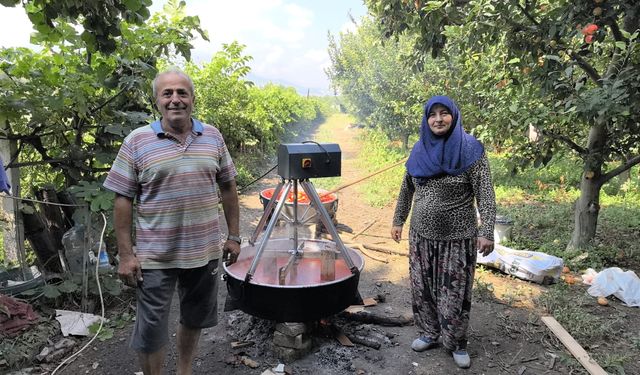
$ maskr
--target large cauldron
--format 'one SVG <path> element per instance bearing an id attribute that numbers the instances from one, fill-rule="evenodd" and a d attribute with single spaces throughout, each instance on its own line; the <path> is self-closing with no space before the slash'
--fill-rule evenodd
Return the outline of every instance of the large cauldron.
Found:
<path id="1" fill-rule="evenodd" d="M 336 251 L 335 268 L 335 279 L 328 281 L 321 280 L 322 260 L 319 255 L 319 249 L 336 243 L 325 240 L 300 239 L 301 255 L 294 260 L 285 280 L 280 280 L 278 272 L 291 260 L 293 244 L 292 240 L 282 238 L 269 240 L 251 280 L 245 281 L 246 275 L 259 244 L 243 246 L 241 254 L 237 262 L 229 266 L 224 265 L 228 290 L 227 305 L 240 309 L 248 314 L 271 320 L 282 322 L 306 322 L 330 316 L 343 310 L 350 305 L 361 303 L 361 299 L 357 289 L 359 276 L 364 264 L 362 257 L 352 249 L 346 249 L 358 272 L 353 274 L 340 253 Z"/>

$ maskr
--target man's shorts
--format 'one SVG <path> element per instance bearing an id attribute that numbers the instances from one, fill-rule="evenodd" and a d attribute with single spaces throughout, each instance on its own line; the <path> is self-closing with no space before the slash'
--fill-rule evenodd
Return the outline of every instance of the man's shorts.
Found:
<path id="1" fill-rule="evenodd" d="M 133 350 L 149 353 L 156 352 L 169 342 L 168 327 L 169 314 L 173 295 L 177 280 L 180 303 L 180 323 L 188 328 L 197 329 L 215 326 L 217 321 L 218 260 L 212 260 L 207 265 L 193 269 L 170 269 L 142 270 L 143 281 L 137 285 L 137 313 L 130 346 Z"/>

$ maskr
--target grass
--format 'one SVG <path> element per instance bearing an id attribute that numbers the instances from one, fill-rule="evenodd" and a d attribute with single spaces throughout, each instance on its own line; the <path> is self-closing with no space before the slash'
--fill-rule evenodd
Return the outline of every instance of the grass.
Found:
<path id="1" fill-rule="evenodd" d="M 385 136 L 379 133 L 373 132 L 368 132 L 361 135 L 362 147 L 357 164 L 366 174 L 375 172 L 385 167 L 393 164 L 404 158 L 407 154 L 398 145 L 390 144 Z M 395 201 L 398 193 L 405 170 L 403 165 L 400 165 L 366 180 L 358 186 L 359 192 L 363 195 L 365 202 L 374 207 L 383 207 Z"/>
<path id="2" fill-rule="evenodd" d="M 491 300 L 494 296 L 494 287 L 492 283 L 487 281 L 488 276 L 489 272 L 484 266 L 480 265 L 476 270 L 473 288 L 474 296 L 481 298 L 484 300 Z"/>
<path id="3" fill-rule="evenodd" d="M 598 219 L 598 227 L 596 237 L 592 247 L 585 252 L 586 257 L 577 261 L 573 260 L 583 251 L 567 252 L 566 247 L 574 227 L 573 218 L 573 204 L 579 196 L 578 180 L 580 173 L 576 173 L 576 165 L 577 161 L 568 157 L 552 161 L 546 169 L 530 169 L 516 175 L 511 174 L 507 157 L 503 155 L 491 154 L 490 159 L 495 188 L 499 214 L 506 215 L 514 219 L 513 237 L 511 242 L 505 245 L 520 249 L 529 249 L 543 252 L 563 258 L 570 266 L 582 269 L 589 267 L 599 269 L 613 265 L 635 267 L 640 264 L 640 245 L 637 241 L 637 229 L 640 225 L 640 180 L 638 176 L 638 167 L 634 168 L 631 179 L 623 183 L 619 179 L 615 179 L 601 190 L 600 203 L 601 207 Z"/>

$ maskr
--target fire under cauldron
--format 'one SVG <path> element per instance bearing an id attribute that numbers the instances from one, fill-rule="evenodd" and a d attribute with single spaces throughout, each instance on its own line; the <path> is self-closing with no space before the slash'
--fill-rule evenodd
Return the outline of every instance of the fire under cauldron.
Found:
<path id="1" fill-rule="evenodd" d="M 293 202 L 288 220 L 293 229 L 291 238 L 269 239 L 285 205 L 286 199 L 270 199 L 267 203 L 264 212 L 248 245 L 243 246 L 238 261 L 231 265 L 224 264 L 228 293 L 225 309 L 238 308 L 247 313 L 261 318 L 283 322 L 306 322 L 330 316 L 362 301 L 358 289 L 359 276 L 364 266 L 364 259 L 353 250 L 346 247 L 340 238 L 330 215 L 309 178 L 340 176 L 341 153 L 338 144 L 319 144 L 314 142 L 298 144 L 280 144 L 278 154 L 278 173 L 282 179 L 271 196 L 286 197 L 293 193 Z M 298 193 L 299 186 L 306 193 L 321 222 L 331 235 L 332 240 L 298 238 L 297 228 L 305 223 L 299 220 Z M 266 230 L 262 231 L 268 219 Z"/>

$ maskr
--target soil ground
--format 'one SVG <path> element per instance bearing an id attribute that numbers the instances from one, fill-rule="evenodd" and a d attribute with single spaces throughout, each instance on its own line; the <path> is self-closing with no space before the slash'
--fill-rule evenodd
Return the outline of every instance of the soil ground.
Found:
<path id="1" fill-rule="evenodd" d="M 388 337 L 379 350 L 359 345 L 345 348 L 333 338 L 314 335 L 312 352 L 303 358 L 288 364 L 293 374 L 516 374 L 557 374 L 582 373 L 565 367 L 565 359 L 570 358 L 556 339 L 539 319 L 541 313 L 530 303 L 545 287 L 490 272 L 480 272 L 481 282 L 493 284 L 493 295 L 476 291 L 471 312 L 469 350 L 473 364 L 469 370 L 458 369 L 447 352 L 442 347 L 417 354 L 409 346 L 419 333 L 413 325 L 401 327 L 388 327 L 350 322 L 338 318 L 332 321 L 344 330 L 365 330 L 381 332 Z M 194 363 L 194 374 L 259 374 L 281 363 L 272 350 L 273 323 L 238 312 L 222 312 L 227 290 L 222 282 L 219 297 L 219 325 L 203 331 L 197 357 Z M 389 315 L 411 314 L 411 308 L 408 277 L 408 261 L 406 257 L 371 252 L 375 257 L 386 259 L 388 264 L 364 256 L 366 264 L 360 279 L 359 290 L 362 297 L 385 296 L 385 302 L 366 309 Z M 397 245 L 389 237 L 390 225 L 393 213 L 393 203 L 383 208 L 374 208 L 363 203 L 356 188 L 350 187 L 339 192 L 338 223 L 357 232 L 376 219 L 375 224 L 359 237 L 357 241 L 406 252 L 408 247 L 406 239 Z M 88 373 L 105 374 L 133 374 L 139 371 L 136 355 L 128 347 L 131 325 L 117 331 L 113 338 L 104 342 L 94 342 L 89 349 L 59 373 L 69 375 Z M 347 116 L 343 121 L 331 122 L 333 128 L 322 130 L 332 132 L 332 142 L 339 143 L 342 150 L 342 182 L 354 181 L 366 174 L 357 168 L 356 160 L 360 145 L 357 136 L 359 129 L 349 126 Z M 240 198 L 242 236 L 246 238 L 251 235 L 264 209 L 257 196 L 262 189 L 275 186 L 277 179 L 272 175 L 256 184 Z M 175 327 L 178 317 L 175 300 L 170 319 L 171 343 L 168 349 L 166 373 L 176 373 Z M 255 369 L 228 359 L 234 355 L 245 355 L 260 364 Z M 231 349 L 231 341 L 253 340 L 255 345 L 239 349 Z"/>

